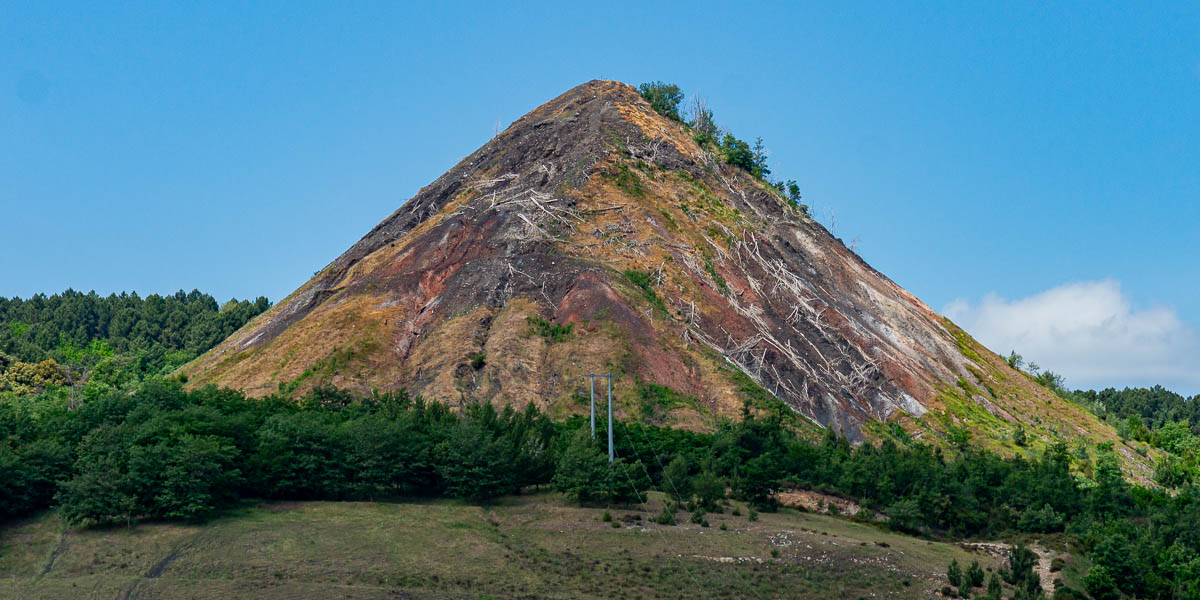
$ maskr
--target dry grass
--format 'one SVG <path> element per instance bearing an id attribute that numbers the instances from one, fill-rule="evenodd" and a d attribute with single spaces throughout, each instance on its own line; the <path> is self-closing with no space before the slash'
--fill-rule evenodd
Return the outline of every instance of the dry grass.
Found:
<path id="1" fill-rule="evenodd" d="M 303 503 L 247 509 L 200 527 L 151 523 L 134 528 L 73 532 L 49 571 L 42 574 L 60 537 L 60 522 L 52 514 L 5 531 L 0 539 L 0 596 L 32 598 L 119 598 L 132 589 L 137 598 L 302 597 L 391 598 L 699 598 L 856 598 L 863 595 L 880 598 L 924 598 L 944 583 L 944 567 L 952 558 L 992 565 L 992 559 L 947 544 L 928 542 L 833 517 L 789 511 L 761 515 L 757 522 L 732 514 L 709 515 L 710 528 L 695 525 L 661 526 L 647 523 L 661 506 L 654 500 L 643 513 L 635 508 L 612 510 L 618 528 L 600 519 L 601 510 L 565 506 L 553 495 L 513 498 L 489 508 L 440 502 L 421 504 Z"/>

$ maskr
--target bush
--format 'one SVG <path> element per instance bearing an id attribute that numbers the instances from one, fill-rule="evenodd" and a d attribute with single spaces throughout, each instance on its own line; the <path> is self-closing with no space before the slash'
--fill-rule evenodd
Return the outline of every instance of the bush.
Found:
<path id="1" fill-rule="evenodd" d="M 1119 600 L 1122 595 L 1108 567 L 1101 565 L 1096 565 L 1092 567 L 1084 578 L 1084 585 L 1088 593 L 1096 600 Z"/>
<path id="2" fill-rule="evenodd" d="M 1027 445 L 1027 437 L 1024 429 L 1022 426 L 1018 426 L 1012 433 L 1012 438 L 1015 445 L 1023 447 Z"/>
<path id="3" fill-rule="evenodd" d="M 1059 557 L 1055 557 L 1051 562 L 1050 571 L 1053 572 L 1060 572 L 1065 566 L 1065 562 L 1063 558 Z"/>
<path id="4" fill-rule="evenodd" d="M 470 356 L 471 365 L 473 369 L 478 370 L 486 365 L 486 353 L 481 351 Z"/>
<path id="5" fill-rule="evenodd" d="M 1023 531 L 1037 533 L 1049 533 L 1063 530 L 1064 519 L 1062 515 L 1056 511 L 1047 503 L 1040 509 L 1036 510 L 1031 506 L 1021 513 L 1018 523 L 1018 528 Z"/>
<path id="6" fill-rule="evenodd" d="M 556 343 L 565 341 L 569 338 L 573 331 L 573 323 L 561 324 L 553 323 L 536 316 L 527 316 L 527 322 L 530 326 L 531 332 L 544 338 L 550 343 Z M 481 357 L 480 361 L 482 364 L 483 360 Z"/>
<path id="7" fill-rule="evenodd" d="M 670 510 L 670 506 L 665 506 L 662 510 L 652 521 L 661 525 L 676 525 L 676 519 L 674 511 Z"/>

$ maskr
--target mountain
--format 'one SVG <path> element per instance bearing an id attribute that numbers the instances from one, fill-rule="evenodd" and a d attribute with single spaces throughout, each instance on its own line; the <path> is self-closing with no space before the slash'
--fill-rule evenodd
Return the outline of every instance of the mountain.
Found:
<path id="1" fill-rule="evenodd" d="M 834 429 L 854 441 L 891 434 L 939 440 L 970 434 L 981 445 L 1017 450 L 1012 433 L 1019 425 L 1035 447 L 1053 439 L 1116 440 L 1114 432 L 1087 412 L 1038 385 L 863 260 L 769 184 L 726 162 L 686 125 L 658 114 L 629 84 L 593 80 L 572 89 L 521 118 L 413 197 L 299 289 L 182 370 L 191 386 L 216 383 L 259 395 L 301 392 L 323 384 L 364 391 L 401 389 L 450 403 L 536 403 L 558 416 L 587 412 L 587 373 L 616 373 L 617 412 L 622 416 L 699 429 L 711 427 L 716 416 L 737 416 L 747 401 L 753 410 L 777 410 L 778 400 L 818 426 Z"/>

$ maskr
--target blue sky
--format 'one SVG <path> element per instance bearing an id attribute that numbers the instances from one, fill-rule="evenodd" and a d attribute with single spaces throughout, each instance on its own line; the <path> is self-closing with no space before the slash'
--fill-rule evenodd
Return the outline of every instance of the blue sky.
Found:
<path id="1" fill-rule="evenodd" d="M 0 296 L 64 290 L 165 292 L 196 287 L 220 297 L 285 296 L 418 190 L 513 120 L 572 86 L 593 78 L 670 81 L 707 99 L 719 122 L 744 138 L 764 137 L 776 175 L 797 179 L 819 218 L 881 270 L 1002 352 L 1014 347 L 1078 385 L 1163 383 L 1200 393 L 1200 5 L 1192 3 L 1064 4 L 1048 7 L 1019 3 L 865 4 L 603 3 L 374 5 L 363 3 L 122 4 L 8 3 L 0 20 Z"/>

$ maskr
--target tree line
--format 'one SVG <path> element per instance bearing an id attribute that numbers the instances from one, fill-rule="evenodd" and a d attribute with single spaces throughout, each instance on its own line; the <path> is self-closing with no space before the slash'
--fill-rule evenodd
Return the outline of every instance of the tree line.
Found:
<path id="1" fill-rule="evenodd" d="M 887 527 L 917 535 L 992 537 L 1016 533 L 1063 534 L 1086 552 L 1093 563 L 1086 582 L 1093 598 L 1172 598 L 1200 594 L 1200 486 L 1188 483 L 1172 494 L 1127 483 L 1111 446 L 1100 446 L 1091 478 L 1072 470 L 1073 453 L 1060 442 L 1033 459 L 1002 456 L 966 446 L 950 452 L 903 437 L 855 447 L 831 432 L 815 440 L 791 428 L 778 415 L 758 417 L 747 408 L 739 419 L 722 421 L 712 433 L 697 433 L 626 421 L 617 424 L 617 460 L 613 465 L 580 416 L 555 423 L 532 404 L 522 410 L 473 404 L 460 413 L 402 392 L 361 396 L 334 389 L 317 389 L 299 401 L 280 397 L 251 399 L 236 391 L 211 387 L 188 391 L 175 382 L 151 378 L 132 391 L 111 390 L 70 409 L 62 390 L 0 398 L 0 518 L 8 520 L 53 507 L 72 524 L 133 523 L 146 519 L 203 520 L 225 509 L 253 499 L 324 500 L 388 500 L 417 497 L 450 497 L 478 503 L 540 487 L 557 490 L 573 501 L 595 505 L 638 504 L 652 488 L 673 498 L 656 522 L 673 523 L 681 510 L 702 524 L 706 512 L 722 511 L 727 493 L 761 511 L 776 509 L 776 492 L 797 486 L 845 497 L 885 516 Z"/>
<path id="2" fill-rule="evenodd" d="M 135 384 L 146 377 L 167 374 L 219 343 L 250 320 L 270 307 L 270 302 L 263 296 L 254 301 L 233 299 L 221 305 L 210 295 L 194 290 L 188 294 L 181 291 L 165 296 L 154 294 L 142 297 L 135 293 L 124 293 L 105 296 L 68 290 L 51 296 L 39 294 L 27 299 L 0 297 L 0 392 L 30 393 L 57 386 L 78 386 L 90 380 L 113 387 Z"/>

